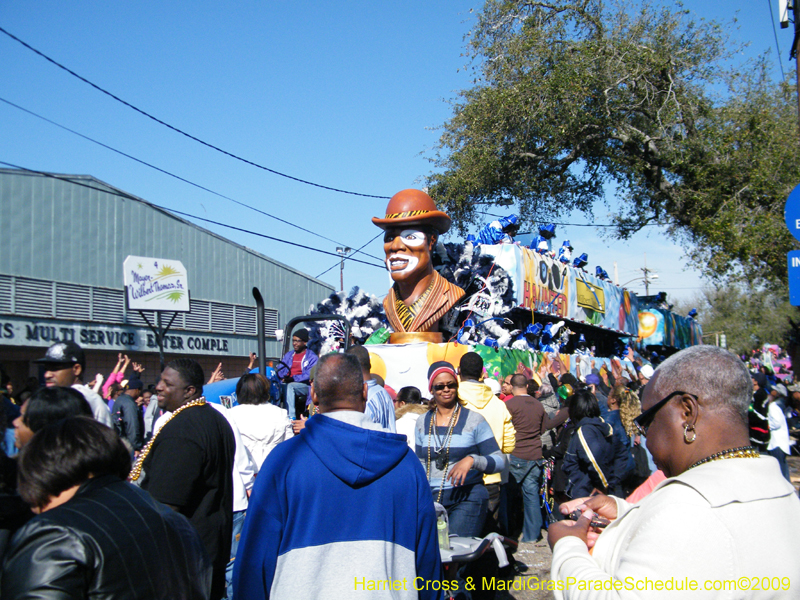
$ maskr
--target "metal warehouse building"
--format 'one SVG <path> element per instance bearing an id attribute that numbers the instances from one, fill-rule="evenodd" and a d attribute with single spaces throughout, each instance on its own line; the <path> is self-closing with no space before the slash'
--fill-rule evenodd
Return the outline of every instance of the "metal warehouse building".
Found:
<path id="1" fill-rule="evenodd" d="M 86 382 L 98 372 L 107 376 L 121 351 L 145 366 L 144 383 L 155 383 L 159 370 L 158 350 L 153 333 L 138 311 L 127 310 L 123 282 L 123 262 L 128 255 L 178 260 L 187 268 L 190 296 L 190 313 L 177 313 L 165 343 L 166 360 L 179 356 L 192 356 L 200 362 L 208 376 L 220 361 L 227 377 L 237 377 L 246 366 L 249 353 L 256 350 L 256 310 L 251 289 L 258 286 L 266 304 L 267 357 L 280 356 L 281 347 L 273 332 L 334 292 L 332 286 L 195 225 L 90 176 L 55 175 L 0 169 L 0 362 L 18 387 L 27 377 L 40 375 L 31 360 L 42 357 L 46 347 L 57 341 L 71 340 L 81 344 L 87 355 Z M 173 314 L 163 314 L 165 326 Z"/>

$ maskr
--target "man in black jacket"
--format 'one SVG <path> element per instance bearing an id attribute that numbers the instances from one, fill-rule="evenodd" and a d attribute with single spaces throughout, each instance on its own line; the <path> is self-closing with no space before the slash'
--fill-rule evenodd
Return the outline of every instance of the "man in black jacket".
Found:
<path id="1" fill-rule="evenodd" d="M 125 392 L 116 398 L 111 411 L 112 422 L 118 434 L 131 445 L 132 450 L 139 451 L 143 444 L 143 416 L 136 402 L 142 392 L 143 385 L 141 380 L 133 377 L 129 382 Z"/>
<path id="2" fill-rule="evenodd" d="M 0 594 L 2 598 L 35 598 L 42 600 L 69 598 L 93 598 L 109 600 L 152 600 L 161 599 L 208 600 L 211 581 L 211 568 L 197 533 L 185 517 L 152 499 L 148 494 L 125 481 L 131 465 L 129 452 L 113 430 L 86 417 L 72 417 L 49 425 L 38 432 L 19 455 L 19 493 L 38 515 L 15 534 L 5 558 Z"/>
<path id="3" fill-rule="evenodd" d="M 213 564 L 212 600 L 220 600 L 225 594 L 225 574 L 230 555 L 232 536 L 233 502 L 233 471 L 235 444 L 233 431 L 224 416 L 207 404 L 202 394 L 205 377 L 199 364 L 192 359 L 182 358 L 172 361 L 166 366 L 156 387 L 158 405 L 172 415 L 153 436 L 152 444 L 144 449 L 132 470 L 131 479 L 135 481 L 141 480 L 141 487 L 156 499 L 186 516 L 195 527 Z"/>

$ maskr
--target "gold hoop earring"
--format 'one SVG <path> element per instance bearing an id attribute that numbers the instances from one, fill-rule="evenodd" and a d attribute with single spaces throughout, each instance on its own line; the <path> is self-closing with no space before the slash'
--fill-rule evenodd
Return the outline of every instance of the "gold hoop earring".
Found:
<path id="1" fill-rule="evenodd" d="M 695 441 L 697 436 L 694 425 L 691 425 L 687 422 L 684 426 L 684 440 L 687 444 L 691 444 Z M 689 432 L 693 433 L 691 439 L 689 439 L 688 434 Z"/>

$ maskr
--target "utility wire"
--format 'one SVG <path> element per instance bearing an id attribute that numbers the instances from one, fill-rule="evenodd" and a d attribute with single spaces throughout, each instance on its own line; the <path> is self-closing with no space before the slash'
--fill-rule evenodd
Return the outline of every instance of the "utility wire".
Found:
<path id="1" fill-rule="evenodd" d="M 780 58 L 781 54 L 779 45 L 778 40 L 777 32 L 775 26 L 775 21 L 772 10 L 771 0 L 767 0 L 768 6 L 769 15 L 769 19 L 772 25 L 773 32 L 777 51 L 778 62 L 782 75 L 783 82 L 786 78 L 784 71 L 782 62 Z"/>
<path id="2" fill-rule="evenodd" d="M 301 248 L 328 255 L 339 257 L 337 253 L 306 246 L 298 243 L 290 242 L 281 239 L 234 226 L 226 224 L 169 208 L 159 206 L 154 204 L 158 208 L 181 215 L 238 231 L 265 238 L 270 240 L 288 244 Z M 351 260 L 355 262 L 383 269 L 385 269 L 385 265 L 372 263 L 353 258 L 345 257 L 345 260 Z"/>
<path id="3" fill-rule="evenodd" d="M 355 253 L 361 250 L 382 235 L 384 234 L 383 230 L 375 236 L 356 250 L 353 252 Z M 329 268 L 322 272 L 320 275 L 316 276 L 317 279 L 329 272 L 339 264 L 341 264 L 337 262 Z M 345 255 L 344 260 L 347 259 Z"/>
<path id="4" fill-rule="evenodd" d="M 267 167 L 223 149 L 186 132 L 156 117 L 115 95 L 48 56 L 6 30 L 0 26 L 0 31 L 49 62 L 99 91 L 148 118 L 172 130 L 177 133 L 218 152 L 245 163 L 268 172 L 297 182 L 327 190 L 340 193 L 363 197 L 381 199 L 389 199 L 389 196 L 375 195 L 349 191 L 320 184 L 289 175 Z"/>
<path id="5" fill-rule="evenodd" d="M 336 253 L 277 238 L 238 227 L 219 222 L 148 202 L 152 206 L 166 212 L 184 216 L 234 230 L 308 250 L 328 255 L 339 257 Z M 108 194 L 141 202 L 141 199 L 133 195 L 117 190 L 102 188 L 59 175 L 30 169 L 0 160 L 0 164 L 22 171 L 63 181 L 76 185 Z M 344 259 L 385 270 L 385 265 L 372 263 L 349 257 Z"/>
<path id="6" fill-rule="evenodd" d="M 338 245 L 344 244 L 274 215 L 198 184 L 115 148 L 45 117 L 1 97 L 0 101 L 37 118 L 111 151 L 164 174 L 202 190 L 271 218 L 307 233 Z M 366 256 L 378 260 L 382 258 L 361 252 Z"/>

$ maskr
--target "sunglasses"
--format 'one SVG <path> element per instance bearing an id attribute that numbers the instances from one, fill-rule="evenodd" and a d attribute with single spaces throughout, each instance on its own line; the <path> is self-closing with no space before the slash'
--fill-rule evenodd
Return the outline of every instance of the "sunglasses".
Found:
<path id="1" fill-rule="evenodd" d="M 432 389 L 435 391 L 442 391 L 446 389 L 458 389 L 458 382 L 450 382 L 446 383 L 433 385 Z"/>
<path id="2" fill-rule="evenodd" d="M 639 415 L 639 416 L 634 419 L 634 424 L 639 435 L 646 436 L 649 427 L 654 419 L 656 414 L 668 401 L 677 396 L 687 395 L 698 401 L 698 396 L 682 391 L 675 391 L 670 394 Z"/>

